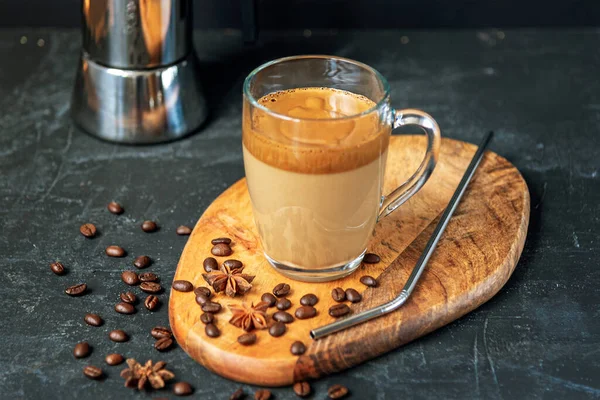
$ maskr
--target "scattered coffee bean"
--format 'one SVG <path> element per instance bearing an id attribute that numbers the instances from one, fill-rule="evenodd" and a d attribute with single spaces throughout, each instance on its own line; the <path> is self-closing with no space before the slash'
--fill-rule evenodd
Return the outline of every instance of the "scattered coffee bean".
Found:
<path id="1" fill-rule="evenodd" d="M 98 327 L 102 325 L 104 321 L 103 320 L 98 314 L 88 313 L 84 316 L 84 319 L 85 323 L 91 326 Z"/>
<path id="2" fill-rule="evenodd" d="M 167 350 L 172 346 L 173 342 L 173 341 L 172 337 L 164 337 L 162 338 L 157 340 L 154 344 L 154 348 L 159 351 L 162 352 Z"/>
<path id="3" fill-rule="evenodd" d="M 202 306 L 208 302 L 209 300 L 207 297 L 201 294 L 197 294 L 199 295 L 196 295 L 195 300 L 198 305 Z"/>
<path id="4" fill-rule="evenodd" d="M 351 311 L 348 305 L 341 303 L 343 304 L 338 304 L 331 307 L 330 307 L 328 312 L 330 316 L 335 317 L 333 318 L 338 318 L 342 316 L 347 315 Z"/>
<path id="5" fill-rule="evenodd" d="M 353 303 L 356 303 L 361 301 L 362 300 L 362 296 L 359 292 L 352 288 L 348 288 L 345 292 L 347 300 Z"/>
<path id="6" fill-rule="evenodd" d="M 147 267 L 151 264 L 151 260 L 150 257 L 144 255 L 138 257 L 134 260 L 133 265 L 137 268 L 142 269 Z"/>
<path id="7" fill-rule="evenodd" d="M 294 317 L 292 315 L 285 311 L 278 311 L 273 314 L 272 318 L 276 321 L 286 323 L 290 323 L 294 321 Z"/>
<path id="8" fill-rule="evenodd" d="M 206 335 L 212 338 L 216 338 L 216 337 L 220 336 L 221 333 L 217 326 L 212 323 L 210 323 L 205 326 L 205 331 Z"/>
<path id="9" fill-rule="evenodd" d="M 84 294 L 88 286 L 84 283 L 81 284 L 79 284 L 68 287 L 65 291 L 66 294 L 70 296 L 79 296 Z"/>
<path id="10" fill-rule="evenodd" d="M 291 289 L 289 284 L 283 283 L 278 283 L 274 288 L 272 292 L 277 297 L 283 297 L 288 295 L 289 294 Z"/>
<path id="11" fill-rule="evenodd" d="M 360 282 L 365 285 L 369 287 L 376 287 L 378 284 L 376 279 L 371 276 L 367 275 L 360 277 Z"/>
<path id="12" fill-rule="evenodd" d="M 293 390 L 296 395 L 301 398 L 309 396 L 311 392 L 311 387 L 309 383 L 304 381 L 305 382 L 298 382 L 293 385 Z"/>
<path id="13" fill-rule="evenodd" d="M 319 300 L 317 296 L 311 293 L 312 294 L 307 294 L 303 296 L 302 297 L 300 300 L 301 305 L 312 306 L 313 306 L 318 303 Z"/>
<path id="14" fill-rule="evenodd" d="M 216 256 L 223 257 L 228 256 L 232 254 L 232 250 L 229 245 L 222 243 L 220 243 L 216 245 L 211 249 L 211 253 Z"/>
<path id="15" fill-rule="evenodd" d="M 158 293 L 162 291 L 162 289 L 161 285 L 155 282 L 142 282 L 140 285 L 140 289 L 145 292 L 148 293 L 154 294 Z"/>
<path id="16" fill-rule="evenodd" d="M 214 322 L 214 314 L 210 313 L 203 313 L 200 317 L 201 322 L 205 324 L 210 324 Z"/>
<path id="17" fill-rule="evenodd" d="M 185 382 L 181 381 L 183 382 L 177 382 L 177 383 L 173 385 L 173 393 L 178 396 L 187 396 L 192 394 L 193 393 L 193 389 L 191 385 L 189 383 Z"/>
<path id="18" fill-rule="evenodd" d="M 267 400 L 271 399 L 271 393 L 269 390 L 265 389 L 260 389 L 256 391 L 254 395 L 254 400 Z"/>
<path id="19" fill-rule="evenodd" d="M 233 270 L 234 269 L 242 268 L 243 267 L 243 263 L 241 261 L 233 259 L 228 259 L 230 260 L 226 260 L 223 264 L 229 268 Z"/>
<path id="20" fill-rule="evenodd" d="M 140 283 L 140 280 L 138 274 L 134 271 L 124 271 L 121 275 L 121 280 L 128 285 L 132 286 L 136 285 Z"/>
<path id="21" fill-rule="evenodd" d="M 155 310 L 158 306 L 160 302 L 158 298 L 154 295 L 150 295 L 148 296 L 147 296 L 144 302 L 144 306 L 149 310 L 151 311 Z"/>
<path id="22" fill-rule="evenodd" d="M 124 211 L 123 207 L 118 203 L 114 201 L 112 201 L 107 205 L 107 209 L 112 213 L 118 215 L 123 213 Z"/>
<path id="23" fill-rule="evenodd" d="M 269 304 L 268 307 L 272 307 L 276 304 L 277 300 L 277 299 L 273 294 L 269 293 L 264 293 L 261 297 L 261 302 L 265 302 Z"/>
<path id="24" fill-rule="evenodd" d="M 109 337 L 112 341 L 117 342 L 126 342 L 129 338 L 129 337 L 125 331 L 116 329 L 118 330 L 109 331 Z"/>
<path id="25" fill-rule="evenodd" d="M 242 400 L 244 397 L 245 399 L 245 394 L 242 388 L 238 388 L 229 398 L 229 400 Z"/>
<path id="26" fill-rule="evenodd" d="M 195 288 L 193 292 L 194 292 L 195 295 L 202 295 L 207 298 L 207 299 L 211 297 L 212 293 L 209 288 L 202 286 Z"/>
<path id="27" fill-rule="evenodd" d="M 110 256 L 111 257 L 124 257 L 126 254 L 125 250 L 122 247 L 114 245 L 110 245 L 112 246 L 108 246 L 105 250 L 106 255 Z"/>
<path id="28" fill-rule="evenodd" d="M 94 224 L 88 223 L 87 223 L 80 226 L 80 233 L 84 236 L 88 238 L 92 238 L 96 236 L 97 230 Z"/>
<path id="29" fill-rule="evenodd" d="M 194 288 L 192 283 L 186 280 L 175 280 L 172 285 L 172 288 L 177 291 L 182 292 L 188 292 L 193 291 Z"/>
<path id="30" fill-rule="evenodd" d="M 151 331 L 151 336 L 156 339 L 160 339 L 166 337 L 172 337 L 172 331 L 167 327 L 159 326 L 155 326 Z"/>
<path id="31" fill-rule="evenodd" d="M 337 384 L 332 386 L 328 389 L 328 395 L 330 399 L 338 399 L 342 398 L 348 394 L 348 390 L 345 386 Z"/>
<path id="32" fill-rule="evenodd" d="M 239 343 L 245 346 L 251 345 L 255 343 L 257 339 L 257 337 L 255 333 L 246 333 L 244 334 L 243 334 L 237 338 L 238 343 Z"/>
<path id="33" fill-rule="evenodd" d="M 297 309 L 296 308 L 295 314 L 296 318 L 301 319 L 307 319 L 316 316 L 317 312 L 316 308 L 312 306 L 302 306 Z"/>
<path id="34" fill-rule="evenodd" d="M 110 353 L 112 354 L 108 354 L 105 358 L 105 362 L 109 365 L 112 366 L 121 364 L 124 360 L 123 356 L 117 353 Z"/>
<path id="35" fill-rule="evenodd" d="M 159 277 L 154 273 L 150 272 L 144 272 L 146 273 L 141 273 L 139 274 L 139 278 L 141 282 L 157 282 L 159 281 Z"/>
<path id="36" fill-rule="evenodd" d="M 375 264 L 380 262 L 380 257 L 377 255 L 373 253 L 368 253 L 364 255 L 363 261 L 364 263 L 371 264 Z"/>
<path id="37" fill-rule="evenodd" d="M 217 313 L 222 309 L 221 304 L 215 302 L 209 301 L 207 301 L 201 308 L 203 312 Z"/>
<path id="38" fill-rule="evenodd" d="M 346 295 L 344 290 L 340 287 L 336 287 L 331 292 L 333 300 L 337 302 L 342 302 L 346 300 Z"/>
<path id="39" fill-rule="evenodd" d="M 65 268 L 63 264 L 59 262 L 54 262 L 50 264 L 50 267 L 51 271 L 57 275 L 63 275 L 65 272 Z"/>
<path id="40" fill-rule="evenodd" d="M 91 350 L 91 349 L 88 343 L 84 341 L 76 344 L 73 350 L 73 354 L 75 358 L 82 358 L 86 357 L 90 354 Z"/>
<path id="41" fill-rule="evenodd" d="M 274 337 L 279 337 L 283 335 L 286 331 L 287 330 L 286 325 L 282 322 L 275 322 L 269 329 L 269 334 Z"/>
<path id="42" fill-rule="evenodd" d="M 191 228 L 190 228 L 186 226 L 182 225 L 177 228 L 176 233 L 179 235 L 190 235 L 192 232 Z"/>
<path id="43" fill-rule="evenodd" d="M 203 265 L 204 268 L 206 272 L 208 272 L 215 271 L 219 269 L 218 263 L 216 259 L 212 257 L 209 257 L 204 260 Z"/>
<path id="44" fill-rule="evenodd" d="M 158 226 L 155 221 L 147 220 L 142 223 L 141 228 L 143 231 L 149 233 L 157 231 L 158 227 Z"/>
<path id="45" fill-rule="evenodd" d="M 293 355 L 301 355 L 305 353 L 306 349 L 306 348 L 303 342 L 299 341 L 295 341 L 291 346 L 290 350 Z"/>
<path id="46" fill-rule="evenodd" d="M 211 240 L 211 244 L 216 245 L 221 243 L 224 244 L 230 245 L 231 241 L 231 239 L 226 237 L 222 237 L 220 238 L 216 238 Z"/>
<path id="47" fill-rule="evenodd" d="M 132 314 L 135 312 L 135 308 L 132 304 L 123 302 L 119 302 L 121 303 L 117 303 L 114 307 L 115 311 L 121 314 L 125 314 L 127 315 Z"/>
<path id="48" fill-rule="evenodd" d="M 131 292 L 123 292 L 125 293 L 121 293 L 120 296 L 121 301 L 125 302 L 126 303 L 133 304 L 136 302 L 137 298 L 135 294 Z"/>
<path id="49" fill-rule="evenodd" d="M 83 374 L 88 378 L 93 379 L 99 379 L 102 377 L 103 373 L 102 369 L 99 368 L 91 365 L 87 365 L 83 370 Z"/>
<path id="50" fill-rule="evenodd" d="M 292 304 L 290 300 L 287 298 L 281 298 L 276 301 L 276 308 L 283 311 L 288 309 L 291 308 Z"/>

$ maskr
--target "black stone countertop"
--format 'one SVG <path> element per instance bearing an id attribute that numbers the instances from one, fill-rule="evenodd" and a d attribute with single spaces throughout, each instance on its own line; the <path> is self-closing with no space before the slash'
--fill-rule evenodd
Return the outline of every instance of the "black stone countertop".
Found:
<path id="1" fill-rule="evenodd" d="M 187 237 L 176 236 L 175 228 L 183 223 L 191 226 L 219 193 L 243 175 L 240 141 L 241 83 L 246 74 L 259 63 L 279 56 L 302 53 L 331 53 L 358 59 L 375 67 L 391 81 L 395 106 L 421 108 L 436 116 L 445 136 L 476 143 L 489 128 L 497 132 L 491 148 L 518 166 L 528 183 L 532 200 L 530 230 L 522 257 L 513 276 L 497 296 L 471 314 L 411 344 L 355 368 L 314 383 L 315 399 L 325 398 L 327 387 L 337 382 L 349 387 L 355 399 L 559 399 L 600 398 L 600 176 L 600 76 L 600 34 L 597 30 L 417 31 L 264 33 L 258 45 L 243 47 L 238 31 L 199 32 L 195 35 L 213 118 L 200 133 L 173 143 L 151 146 L 121 146 L 97 140 L 73 128 L 69 115 L 69 100 L 80 40 L 78 31 L 0 29 L 0 307 L 0 398 L 65 399 L 151 397 L 124 389 L 119 367 L 104 366 L 104 355 L 115 350 L 138 360 L 165 359 L 179 378 L 193 383 L 196 398 L 225 399 L 240 385 L 251 393 L 255 388 L 225 380 L 195 363 L 179 347 L 161 355 L 152 348 L 151 327 L 168 323 L 166 294 L 161 295 L 162 309 L 152 314 L 140 306 L 134 316 L 117 315 L 112 308 L 124 286 L 118 277 L 135 255 L 148 254 L 156 261 L 149 270 L 158 273 L 168 286 Z M 80 371 L 89 362 L 103 367 L 109 376 L 104 382 L 89 381 Z M 89 359 L 75 360 L 71 353 L 74 343 L 87 339 L 95 349 Z M 91 293 L 78 299 L 64 295 L 64 287 L 86 281 Z M 128 344 L 110 343 L 106 332 L 118 326 L 133 336 Z M 94 222 L 102 234 L 91 241 L 82 237 L 77 229 L 84 222 Z M 102 328 L 87 327 L 81 319 L 86 312 L 99 312 L 107 322 Z M 130 253 L 124 260 L 104 256 L 105 246 L 118 243 Z M 157 219 L 162 230 L 149 236 L 138 228 L 143 219 Z M 119 217 L 106 212 L 106 204 L 113 199 L 122 203 L 127 211 Z M 70 272 L 62 278 L 51 273 L 48 263 L 61 260 Z M 296 399 L 290 388 L 274 389 L 277 399 Z"/>

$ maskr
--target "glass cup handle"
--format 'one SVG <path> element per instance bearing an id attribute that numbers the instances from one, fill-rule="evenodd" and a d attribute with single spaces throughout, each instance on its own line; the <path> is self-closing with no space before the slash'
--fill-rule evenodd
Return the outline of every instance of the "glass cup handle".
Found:
<path id="1" fill-rule="evenodd" d="M 378 219 L 385 217 L 405 202 L 417 192 L 418 192 L 429 178 L 435 167 L 437 162 L 441 140 L 441 133 L 438 125 L 434 119 L 429 115 L 422 111 L 414 109 L 406 109 L 402 110 L 394 111 L 393 129 L 406 125 L 416 125 L 421 127 L 425 132 L 428 139 L 427 146 L 427 150 L 423 160 L 418 168 L 410 178 L 386 196 L 382 196 L 382 199 Z"/>

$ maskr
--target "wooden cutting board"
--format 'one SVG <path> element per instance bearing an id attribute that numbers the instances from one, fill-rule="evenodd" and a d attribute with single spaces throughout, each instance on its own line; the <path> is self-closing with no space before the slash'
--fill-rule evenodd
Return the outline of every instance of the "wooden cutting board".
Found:
<path id="1" fill-rule="evenodd" d="M 474 145 L 450 139 L 443 139 L 437 168 L 421 191 L 397 210 L 378 224 L 368 250 L 382 256 L 379 264 L 364 264 L 351 276 L 336 281 L 315 284 L 294 281 L 277 273 L 264 259 L 254 223 L 245 178 L 232 185 L 211 204 L 199 220 L 184 249 L 174 279 L 185 279 L 197 286 L 206 286 L 202 276 L 204 259 L 210 255 L 211 239 L 223 236 L 232 237 L 233 256 L 219 259 L 237 258 L 246 266 L 244 272 L 256 276 L 252 288 L 245 296 L 232 299 L 221 293 L 213 297 L 224 306 L 216 320 L 222 333 L 219 338 L 208 338 L 200 318 L 202 312 L 196 303 L 194 294 L 171 291 L 169 307 L 170 324 L 179 345 L 193 358 L 211 370 L 229 379 L 265 386 L 280 386 L 344 370 L 396 348 L 453 321 L 481 305 L 497 293 L 511 275 L 522 251 L 528 227 L 530 204 L 528 188 L 522 176 L 510 162 L 494 153 L 487 152 L 462 201 L 451 220 L 413 294 L 403 307 L 388 315 L 317 341 L 308 336 L 311 329 L 333 321 L 327 311 L 334 302 L 330 294 L 333 287 L 354 288 L 363 294 L 362 302 L 349 305 L 354 313 L 389 301 L 401 290 L 476 149 Z M 279 282 L 289 283 L 293 289 L 289 297 L 293 305 L 289 312 L 293 315 L 302 294 L 313 293 L 319 297 L 317 317 L 311 319 L 294 321 L 282 337 L 272 338 L 266 330 L 256 331 L 258 338 L 256 344 L 246 347 L 238 344 L 236 339 L 243 331 L 228 323 L 231 314 L 225 305 L 244 301 L 258 303 L 263 292 L 269 292 Z M 393 136 L 391 140 L 384 192 L 388 193 L 415 170 L 422 158 L 426 142 L 422 136 Z M 301 357 L 290 354 L 290 345 L 297 340 L 303 341 L 308 349 Z M 378 278 L 379 287 L 367 288 L 358 281 L 365 273 Z M 277 310 L 271 307 L 269 315 Z"/>

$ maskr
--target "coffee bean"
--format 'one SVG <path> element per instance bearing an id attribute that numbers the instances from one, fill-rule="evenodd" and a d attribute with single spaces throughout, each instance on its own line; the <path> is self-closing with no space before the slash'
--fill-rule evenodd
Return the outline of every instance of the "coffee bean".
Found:
<path id="1" fill-rule="evenodd" d="M 121 301 L 125 302 L 126 303 L 133 304 L 136 302 L 137 298 L 135 294 L 131 292 L 123 292 L 125 293 L 121 293 L 120 296 Z"/>
<path id="2" fill-rule="evenodd" d="M 167 327 L 159 326 L 155 326 L 151 331 L 151 336 L 156 339 L 158 339 L 166 337 L 172 337 L 172 331 Z"/>
<path id="3" fill-rule="evenodd" d="M 283 335 L 286 331 L 287 330 L 286 325 L 282 322 L 275 322 L 269 329 L 269 334 L 274 337 L 279 337 Z"/>
<path id="4" fill-rule="evenodd" d="M 328 389 L 328 395 L 330 399 L 339 399 L 347 395 L 348 394 L 348 390 L 345 386 L 337 384 L 332 386 Z"/>
<path id="5" fill-rule="evenodd" d="M 255 343 L 257 339 L 257 337 L 255 333 L 246 333 L 244 334 L 243 334 L 237 338 L 238 343 L 239 343 L 245 346 L 251 345 Z"/>
<path id="6" fill-rule="evenodd" d="M 105 358 L 105 362 L 109 365 L 112 366 L 121 364 L 124 360 L 123 356 L 117 353 L 110 353 L 112 354 L 108 354 Z"/>
<path id="7" fill-rule="evenodd" d="M 244 398 L 245 398 L 245 394 L 242 388 L 238 388 L 229 398 L 229 400 L 240 400 Z"/>
<path id="8" fill-rule="evenodd" d="M 306 348 L 303 342 L 299 341 L 295 341 L 291 346 L 290 350 L 293 355 L 301 355 L 305 353 L 306 349 Z"/>
<path id="9" fill-rule="evenodd" d="M 301 319 L 307 319 L 316 316 L 317 312 L 316 308 L 315 308 L 311 306 L 302 306 L 297 309 L 296 308 L 295 314 L 296 318 Z"/>
<path id="10" fill-rule="evenodd" d="M 202 306 L 208 302 L 209 300 L 207 297 L 201 294 L 197 294 L 199 295 L 196 295 L 195 300 L 198 305 Z"/>
<path id="11" fill-rule="evenodd" d="M 277 297 L 283 297 L 288 295 L 289 294 L 291 289 L 289 284 L 283 283 L 278 283 L 274 288 L 272 292 Z"/>
<path id="12" fill-rule="evenodd" d="M 230 260 L 226 260 L 223 264 L 232 270 L 235 269 L 241 268 L 243 267 L 243 263 L 241 261 L 233 259 L 228 259 Z"/>
<path id="13" fill-rule="evenodd" d="M 340 287 L 337 287 L 333 289 L 331 293 L 333 300 L 337 302 L 342 302 L 346 300 L 346 295 L 344 290 Z"/>
<path id="14" fill-rule="evenodd" d="M 183 382 L 177 382 L 177 383 L 173 385 L 173 393 L 178 396 L 187 396 L 192 394 L 193 392 L 192 386 L 189 383 L 181 381 Z"/>
<path id="15" fill-rule="evenodd" d="M 290 314 L 288 312 L 282 311 L 277 311 L 272 315 L 273 320 L 280 322 L 287 323 L 285 324 L 290 323 L 294 321 L 294 317 Z"/>
<path id="16" fill-rule="evenodd" d="M 220 336 L 221 333 L 217 326 L 212 323 L 210 323 L 205 326 L 205 332 L 208 337 L 215 338 L 219 336 Z"/>
<path id="17" fill-rule="evenodd" d="M 209 257 L 204 260 L 203 265 L 204 268 L 206 272 L 208 272 L 215 271 L 219 269 L 218 263 L 216 259 L 212 257 Z"/>
<path id="18" fill-rule="evenodd" d="M 147 220 L 142 223 L 141 228 L 143 231 L 149 233 L 154 232 L 158 229 L 158 225 L 153 221 L 149 220 Z"/>
<path id="19" fill-rule="evenodd" d="M 313 306 L 318 303 L 319 300 L 317 296 L 311 293 L 312 294 L 307 294 L 303 296 L 302 297 L 300 300 L 301 305 L 312 306 Z"/>
<path id="20" fill-rule="evenodd" d="M 186 226 L 182 225 L 177 228 L 176 233 L 179 235 L 190 235 L 192 232 L 191 228 L 190 228 Z"/>
<path id="21" fill-rule="evenodd" d="M 57 275 L 63 275 L 65 272 L 65 268 L 63 264 L 59 262 L 54 262 L 50 264 L 50 267 L 51 271 Z"/>
<path id="22" fill-rule="evenodd" d="M 207 299 L 211 297 L 212 293 L 209 288 L 202 286 L 195 288 L 194 291 L 193 291 L 195 295 L 202 295 L 207 298 Z"/>
<path id="23" fill-rule="evenodd" d="M 140 285 L 140 289 L 145 292 L 154 294 L 158 293 L 162 291 L 162 289 L 161 285 L 155 282 L 142 282 Z"/>
<path id="24" fill-rule="evenodd" d="M 91 350 L 91 349 L 88 343 L 84 341 L 76 344 L 73 350 L 73 354 L 75 358 L 82 358 L 86 357 L 90 354 Z"/>
<path id="25" fill-rule="evenodd" d="M 202 311 L 207 312 L 213 313 L 217 313 L 222 309 L 221 304 L 215 302 L 209 301 L 208 302 L 207 302 L 201 307 Z"/>
<path id="26" fill-rule="evenodd" d="M 97 230 L 94 224 L 88 223 L 87 223 L 80 226 L 80 233 L 84 236 L 88 238 L 92 238 L 96 236 Z"/>
<path id="27" fill-rule="evenodd" d="M 337 318 L 346 315 L 351 311 L 348 305 L 341 303 L 343 304 L 338 304 L 331 307 L 330 307 L 328 312 L 331 317 Z"/>
<path id="28" fill-rule="evenodd" d="M 151 258 L 147 256 L 143 255 L 138 257 L 134 260 L 133 265 L 137 268 L 142 269 L 148 267 L 151 263 Z"/>
<path id="29" fill-rule="evenodd" d="M 376 287 L 378 284 L 376 279 L 371 276 L 367 275 L 360 277 L 360 282 L 365 285 L 369 287 Z"/>
<path id="30" fill-rule="evenodd" d="M 345 292 L 347 300 L 353 303 L 356 303 L 361 301 L 362 300 L 362 296 L 359 292 L 352 288 L 348 288 Z"/>
<path id="31" fill-rule="evenodd" d="M 110 332 L 109 333 L 109 337 L 112 341 L 117 342 L 124 342 L 128 341 L 129 337 L 125 331 L 121 330 L 114 330 Z"/>
<path id="32" fill-rule="evenodd" d="M 87 365 L 83 370 L 83 374 L 88 378 L 96 380 L 101 378 L 103 374 L 103 370 L 99 368 L 91 365 Z"/>
<path id="33" fill-rule="evenodd" d="M 172 346 L 173 342 L 173 341 L 172 337 L 164 337 L 162 338 L 157 340 L 154 344 L 154 348 L 159 351 L 162 352 L 167 350 Z"/>
<path id="34" fill-rule="evenodd" d="M 175 280 L 172 285 L 172 288 L 177 291 L 182 292 L 188 292 L 193 291 L 194 288 L 192 283 L 186 280 Z"/>
<path id="35" fill-rule="evenodd" d="M 267 400 L 271 399 L 271 393 L 269 390 L 265 389 L 260 389 L 256 391 L 254 395 L 254 400 Z"/>
<path id="36" fill-rule="evenodd" d="M 309 383 L 307 382 L 298 382 L 293 385 L 293 390 L 295 394 L 299 397 L 305 397 L 309 396 L 311 392 L 311 388 Z"/>
<path id="37" fill-rule="evenodd" d="M 84 316 L 84 319 L 85 323 L 91 326 L 98 327 L 102 325 L 104 321 L 103 320 L 98 314 L 88 313 Z"/>
<path id="38" fill-rule="evenodd" d="M 211 249 L 211 253 L 216 256 L 223 257 L 228 256 L 232 254 L 232 250 L 229 245 L 222 243 L 220 243 L 216 245 Z"/>
<path id="39" fill-rule="evenodd" d="M 79 284 L 68 287 L 65 291 L 66 294 L 70 296 L 79 296 L 84 294 L 88 286 L 84 283 L 81 284 Z"/>
<path id="40" fill-rule="evenodd" d="M 152 311 L 157 308 L 160 302 L 158 298 L 159 297 L 157 297 L 153 295 L 148 295 L 150 296 L 147 296 L 144 302 L 144 306 L 149 310 Z"/>
<path id="41" fill-rule="evenodd" d="M 375 264 L 380 262 L 380 257 L 377 255 L 373 253 L 368 253 L 364 255 L 363 261 L 364 263 L 371 264 Z"/>
<path id="42" fill-rule="evenodd" d="M 121 280 L 128 285 L 132 286 L 136 285 L 140 283 L 140 280 L 138 274 L 134 271 L 124 271 L 121 275 Z"/>
<path id="43" fill-rule="evenodd" d="M 123 207 L 118 203 L 114 201 L 112 201 L 107 205 L 107 209 L 112 213 L 118 215 L 123 213 L 124 211 Z"/>
<path id="44" fill-rule="evenodd" d="M 226 237 L 222 237 L 220 238 L 216 238 L 211 240 L 211 244 L 215 245 L 220 244 L 225 244 L 229 245 L 231 243 L 231 239 Z"/>
<path id="45" fill-rule="evenodd" d="M 139 278 L 141 282 L 157 282 L 159 281 L 159 277 L 154 273 L 150 272 L 144 272 L 146 273 L 141 273 L 139 274 Z"/>
<path id="46" fill-rule="evenodd" d="M 210 313 L 203 313 L 200 317 L 201 322 L 205 324 L 210 324 L 214 322 L 214 314 Z"/>
<path id="47" fill-rule="evenodd" d="M 287 298 L 281 298 L 276 301 L 276 308 L 283 311 L 288 309 L 291 308 L 292 304 L 290 300 Z"/>
<path id="48" fill-rule="evenodd" d="M 263 293 L 261 297 L 261 302 L 265 302 L 268 303 L 268 307 L 272 307 L 276 304 L 277 300 L 277 299 L 273 294 L 269 293 Z"/>
<path id="49" fill-rule="evenodd" d="M 114 245 L 110 245 L 112 246 L 108 246 L 105 250 L 106 255 L 110 256 L 111 257 L 124 257 L 126 254 L 125 250 L 122 247 Z"/>
<path id="50" fill-rule="evenodd" d="M 132 304 L 123 302 L 119 302 L 121 303 L 117 303 L 114 307 L 115 311 L 121 314 L 125 314 L 127 315 L 132 314 L 135 312 L 135 308 Z"/>

